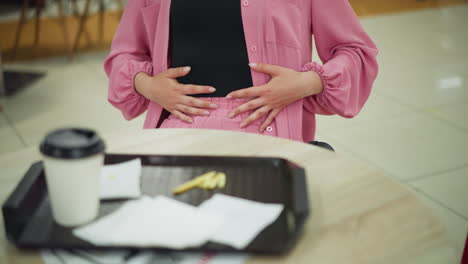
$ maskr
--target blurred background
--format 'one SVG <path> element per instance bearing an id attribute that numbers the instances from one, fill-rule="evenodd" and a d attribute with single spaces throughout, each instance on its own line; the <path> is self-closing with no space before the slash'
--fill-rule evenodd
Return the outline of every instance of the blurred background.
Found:
<path id="1" fill-rule="evenodd" d="M 387 175 L 411 189 L 437 214 L 449 231 L 450 238 L 460 256 L 468 230 L 468 199 L 466 191 L 468 180 L 468 0 L 350 0 L 363 25 L 379 47 L 380 72 L 369 101 L 359 116 L 353 119 L 325 116 L 318 117 L 317 139 L 331 144 L 339 155 L 361 160 L 385 171 Z M 143 116 L 128 122 L 107 101 L 107 80 L 103 70 L 102 63 L 107 53 L 126 1 L 114 0 L 3 0 L 0 5 L 0 158 L 19 153 L 26 148 L 35 148 L 47 131 L 60 127 L 78 125 L 94 128 L 105 137 L 107 133 L 142 127 Z"/>

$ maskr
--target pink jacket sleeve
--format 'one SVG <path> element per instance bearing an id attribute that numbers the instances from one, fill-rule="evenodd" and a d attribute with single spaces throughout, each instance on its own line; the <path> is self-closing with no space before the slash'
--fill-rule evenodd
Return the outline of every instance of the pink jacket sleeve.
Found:
<path id="1" fill-rule="evenodd" d="M 104 63 L 104 68 L 109 80 L 108 99 L 110 103 L 121 111 L 126 119 L 129 120 L 134 118 L 145 112 L 150 101 L 137 92 L 134 87 L 134 77 L 137 73 L 142 72 L 152 75 L 153 71 L 146 31 L 142 30 L 143 24 L 143 20 L 140 10 L 144 5 L 145 0 L 130 0 L 126 6 L 122 17 L 113 40 L 110 53 Z"/>
<path id="2" fill-rule="evenodd" d="M 378 71 L 378 67 L 376 59 L 377 53 L 377 48 L 363 28 L 348 1 L 349 0 L 312 0 L 312 9 L 311 13 L 312 29 L 318 53 L 324 65 L 314 62 L 309 62 L 303 66 L 302 71 L 315 71 L 320 75 L 323 85 L 323 91 L 319 94 L 304 98 L 304 108 L 312 113 L 328 115 L 336 114 L 349 118 L 356 116 L 360 111 L 367 100 Z"/>

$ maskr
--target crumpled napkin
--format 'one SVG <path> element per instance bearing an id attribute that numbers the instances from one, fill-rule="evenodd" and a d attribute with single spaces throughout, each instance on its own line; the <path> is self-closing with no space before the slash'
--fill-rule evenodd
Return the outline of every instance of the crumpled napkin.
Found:
<path id="1" fill-rule="evenodd" d="M 159 196 L 155 198 L 145 197 L 127 202 L 120 208 L 111 214 L 101 218 L 90 224 L 73 229 L 74 235 L 97 245 L 139 246 L 140 247 L 164 247 L 176 249 L 181 249 L 191 247 L 197 247 L 205 244 L 222 223 L 224 221 L 223 217 L 207 212 L 201 212 L 198 208 L 163 196 Z"/>
<path id="2" fill-rule="evenodd" d="M 198 247 L 210 241 L 226 244 L 238 249 L 242 249 L 249 245 L 262 230 L 276 220 L 283 210 L 283 204 L 269 204 L 257 202 L 221 194 L 215 194 L 213 197 L 203 202 L 198 208 L 160 195 L 154 199 L 146 196 L 137 200 L 128 201 L 120 208 L 111 214 L 101 218 L 90 224 L 72 230 L 75 235 L 96 245 L 107 245 L 153 247 L 164 247 L 176 249 L 182 249 L 192 247 Z"/>
<path id="3" fill-rule="evenodd" d="M 73 250 L 42 250 L 41 252 L 42 258 L 45 264 L 202 264 L 241 264 L 245 263 L 249 256 L 246 254 L 216 254 L 194 253 L 159 253 L 149 250 L 134 251 L 124 250 L 97 250 L 93 251 Z"/>
<path id="4" fill-rule="evenodd" d="M 209 240 L 212 241 L 229 245 L 237 249 L 242 249 L 249 245 L 257 236 L 264 229 L 278 218 L 282 211 L 284 206 L 281 204 L 267 204 L 221 194 L 215 194 L 213 197 L 205 201 L 198 208 L 202 212 L 212 213 L 223 217 L 224 220 L 219 228 Z"/>
<path id="5" fill-rule="evenodd" d="M 141 158 L 135 159 L 117 164 L 103 166 L 99 179 L 100 191 L 99 195 L 100 199 L 107 199 L 130 198 L 136 198 L 141 196 L 141 185 L 140 187 L 142 169 Z"/>

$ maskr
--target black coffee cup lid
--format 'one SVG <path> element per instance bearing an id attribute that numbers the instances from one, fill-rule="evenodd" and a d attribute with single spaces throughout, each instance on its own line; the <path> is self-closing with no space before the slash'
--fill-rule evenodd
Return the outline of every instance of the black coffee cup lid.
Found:
<path id="1" fill-rule="evenodd" d="M 40 145 L 40 149 L 41 153 L 47 156 L 63 159 L 76 159 L 88 157 L 100 153 L 104 152 L 105 144 L 95 131 L 81 128 L 66 128 L 53 131 L 46 136 Z"/>

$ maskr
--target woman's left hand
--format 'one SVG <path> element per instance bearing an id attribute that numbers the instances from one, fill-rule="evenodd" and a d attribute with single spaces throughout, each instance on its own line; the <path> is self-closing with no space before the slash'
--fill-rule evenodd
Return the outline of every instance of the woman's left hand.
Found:
<path id="1" fill-rule="evenodd" d="M 266 115 L 268 115 L 260 128 L 260 134 L 268 126 L 281 111 L 285 107 L 289 104 L 304 97 L 320 93 L 322 90 L 322 82 L 320 77 L 317 73 L 312 71 L 304 72 L 298 72 L 291 69 L 269 64 L 251 63 L 250 66 L 253 70 L 271 75 L 271 80 L 267 83 L 259 86 L 255 86 L 243 89 L 237 90 L 228 94 L 226 98 L 254 98 L 236 108 L 228 115 L 230 119 L 241 113 L 252 110 L 256 110 L 241 122 L 241 128 L 246 127 L 254 121 Z"/>

